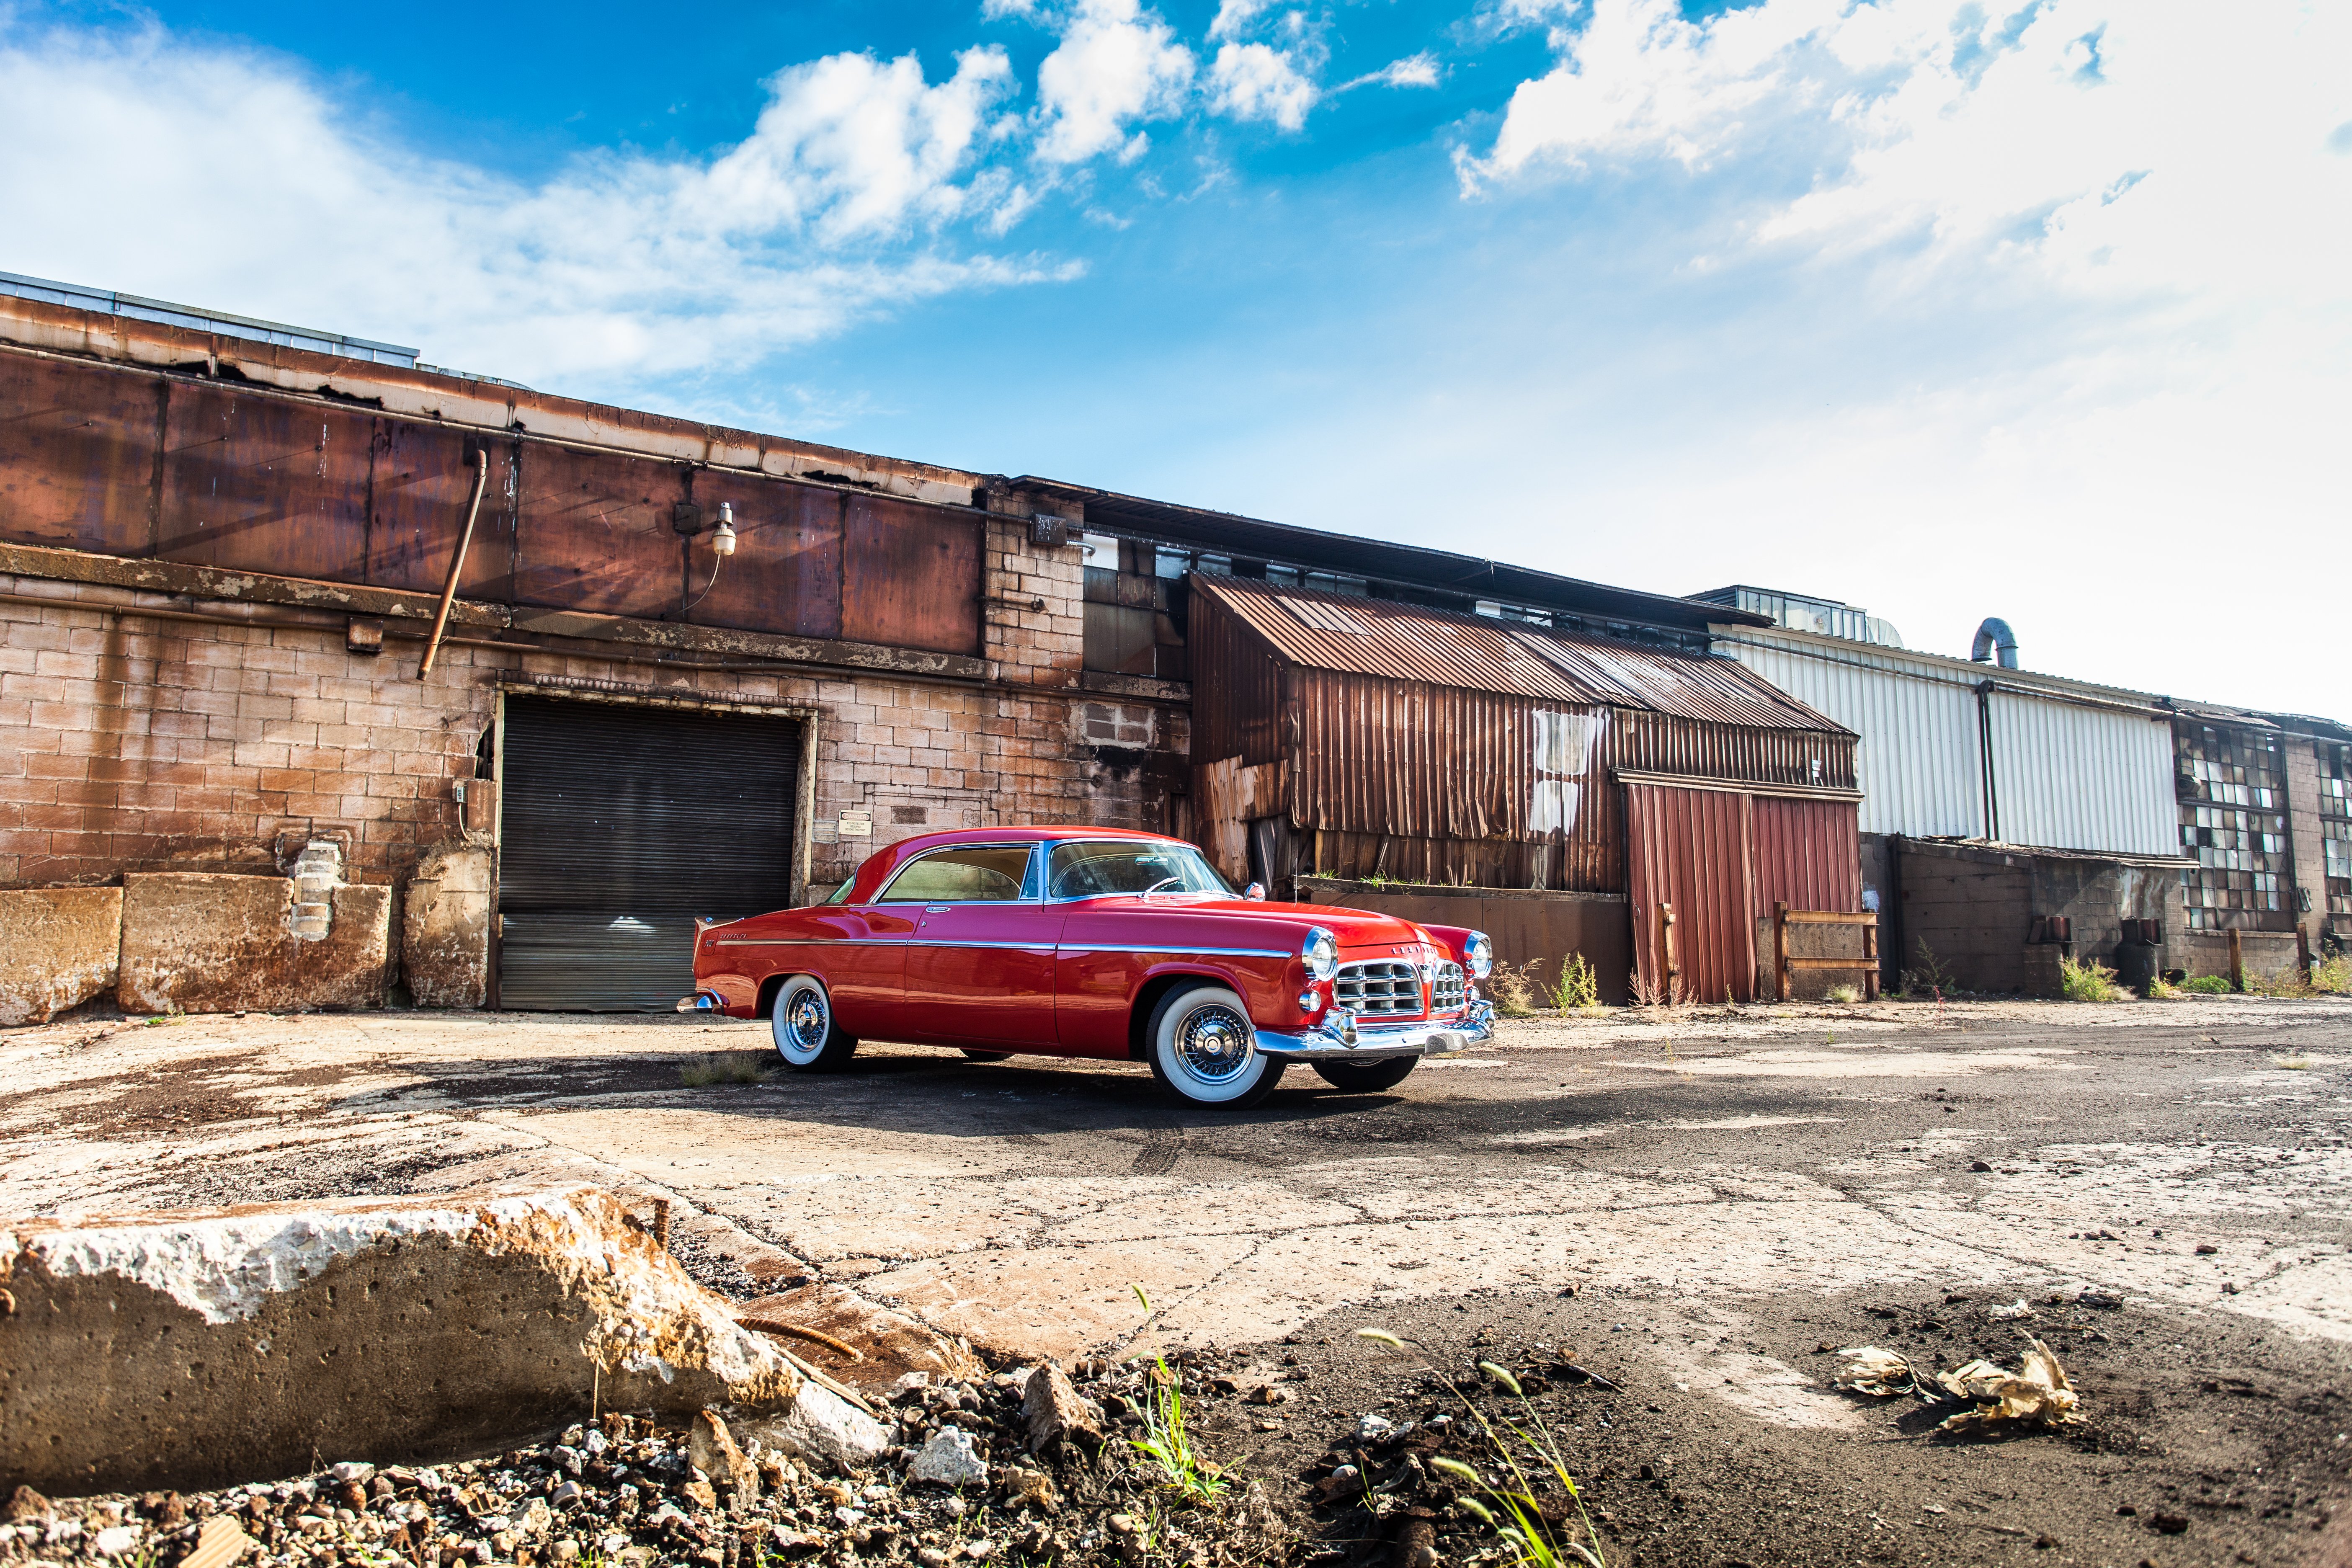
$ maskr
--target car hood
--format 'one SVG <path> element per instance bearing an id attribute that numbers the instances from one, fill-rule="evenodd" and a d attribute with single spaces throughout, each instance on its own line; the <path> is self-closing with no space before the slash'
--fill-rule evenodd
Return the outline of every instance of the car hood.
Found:
<path id="1" fill-rule="evenodd" d="M 1330 931 L 1342 951 L 1365 947 L 1423 942 L 1444 943 L 1420 925 L 1391 915 L 1325 905 L 1271 902 L 1236 898 L 1180 902 L 1171 900 L 1141 900 L 1123 897 L 1089 900 L 1087 907 L 1097 911 L 1115 909 L 1146 910 L 1156 916 L 1191 916 L 1221 921 L 1248 921 L 1262 932 L 1276 928 L 1290 928 L 1303 940 L 1306 931 L 1317 926 Z"/>

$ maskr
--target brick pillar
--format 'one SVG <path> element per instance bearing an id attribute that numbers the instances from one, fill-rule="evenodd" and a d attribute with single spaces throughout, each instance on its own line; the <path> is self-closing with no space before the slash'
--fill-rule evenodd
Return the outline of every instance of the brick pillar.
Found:
<path id="1" fill-rule="evenodd" d="M 2319 805 L 2319 760 L 2315 741 L 2305 736 L 2287 735 L 2282 743 L 2294 887 L 2287 893 L 2287 906 L 2316 954 L 2328 920 L 2323 838 Z M 2309 899 L 2309 910 L 2299 909 L 2298 895 Z"/>
<path id="2" fill-rule="evenodd" d="M 1083 504 L 1019 489 L 990 490 L 982 649 L 997 679 L 1016 689 L 997 698 L 996 738 L 1002 756 L 991 813 L 1000 824 L 1021 825 L 1084 821 L 1087 817 L 1082 742 L 1072 721 L 1084 658 L 1084 571 L 1078 540 L 1084 527 Z M 1039 526 L 1039 515 L 1060 523 Z"/>

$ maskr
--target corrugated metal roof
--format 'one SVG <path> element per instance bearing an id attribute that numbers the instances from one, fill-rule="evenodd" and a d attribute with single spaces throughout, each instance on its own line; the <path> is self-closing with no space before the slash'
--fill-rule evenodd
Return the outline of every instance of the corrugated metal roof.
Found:
<path id="1" fill-rule="evenodd" d="M 1194 590 L 1212 595 L 1291 662 L 1314 668 L 1581 705 L 1605 705 L 1742 727 L 1846 732 L 1836 722 L 1788 696 L 1736 662 L 1566 636 L 1525 625 L 1234 578 L 1194 575 Z M 1346 623 L 1362 626 L 1361 632 L 1336 629 Z"/>

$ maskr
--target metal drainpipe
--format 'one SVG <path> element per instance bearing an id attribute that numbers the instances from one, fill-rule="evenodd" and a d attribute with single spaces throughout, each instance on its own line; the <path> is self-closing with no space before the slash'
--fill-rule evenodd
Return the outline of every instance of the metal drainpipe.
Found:
<path id="1" fill-rule="evenodd" d="M 1990 698 L 1995 689 L 1994 681 L 1986 679 L 1975 687 L 1979 711 L 1980 748 L 1983 800 L 1985 805 L 1988 840 L 2000 842 L 1995 763 L 1990 719 Z"/>
<path id="2" fill-rule="evenodd" d="M 429 677 L 449 617 L 487 483 L 488 462 L 487 446 L 478 446 L 475 452 L 478 470 L 470 501 L 418 674 L 420 682 Z"/>

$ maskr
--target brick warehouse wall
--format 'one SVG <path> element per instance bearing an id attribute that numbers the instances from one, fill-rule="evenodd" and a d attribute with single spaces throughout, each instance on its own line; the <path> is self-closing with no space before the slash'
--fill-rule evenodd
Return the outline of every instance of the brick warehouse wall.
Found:
<path id="1" fill-rule="evenodd" d="M 429 684 L 414 679 L 414 658 L 356 656 L 345 650 L 343 618 L 321 616 L 316 627 L 238 626 L 115 614 L 138 605 L 184 615 L 184 604 L 105 586 L 0 577 L 0 884 L 93 884 L 151 869 L 279 873 L 278 837 L 341 830 L 351 835 L 354 880 L 392 881 L 404 876 L 429 845 L 458 834 L 453 781 L 468 776 L 495 699 L 467 647 L 449 648 Z"/>
<path id="2" fill-rule="evenodd" d="M 1087 715 L 1105 706 L 1082 689 L 1082 574 L 1075 548 L 1032 545 L 1026 523 L 992 521 L 987 682 L 966 686 L 877 676 L 660 669 L 590 651 L 445 646 L 430 681 L 416 681 L 414 641 L 370 656 L 346 648 L 344 616 L 0 574 L 0 884 L 94 884 L 148 870 L 284 871 L 282 844 L 329 833 L 349 837 L 353 879 L 398 883 L 429 848 L 460 835 L 455 783 L 473 776 L 500 681 L 558 678 L 709 701 L 811 708 L 819 713 L 811 882 L 830 885 L 882 844 L 937 827 L 1055 822 L 1165 828 L 1166 799 L 1135 786 L 1139 776 L 1180 773 L 1186 739 L 1181 709 L 1144 724 L 1150 709 L 1128 700 L 1113 750 L 1087 733 Z M 140 610 L 299 625 L 148 619 Z M 845 815 L 871 819 L 872 837 L 842 837 Z"/>

